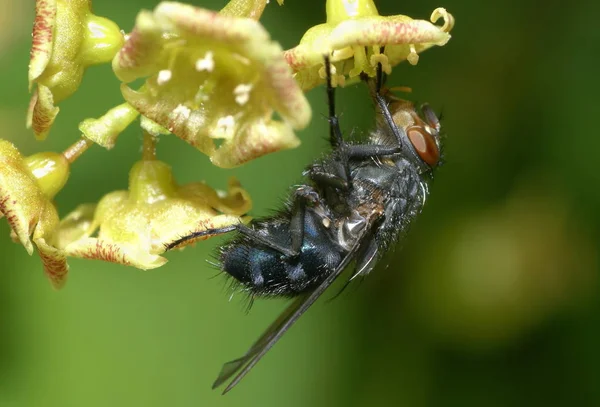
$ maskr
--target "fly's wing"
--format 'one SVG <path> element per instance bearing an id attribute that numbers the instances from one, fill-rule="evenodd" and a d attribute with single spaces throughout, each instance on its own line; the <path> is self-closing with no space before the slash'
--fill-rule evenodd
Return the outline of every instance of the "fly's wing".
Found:
<path id="1" fill-rule="evenodd" d="M 370 235 L 368 239 L 365 239 L 359 248 L 356 257 L 356 265 L 354 273 L 350 278 L 349 282 L 360 276 L 364 276 L 370 273 L 378 262 L 380 249 L 375 236 Z"/>
<path id="2" fill-rule="evenodd" d="M 306 294 L 293 301 L 267 329 L 251 347 L 244 356 L 224 364 L 218 377 L 213 384 L 213 389 L 217 388 L 248 364 L 248 365 L 225 390 L 223 394 L 233 388 L 253 366 L 258 360 L 275 342 L 285 331 L 286 322 L 290 320 L 294 314 L 298 314 L 295 318 L 299 317 L 298 311 L 309 295 Z M 252 364 L 247 363 L 253 360 Z"/>
<path id="3" fill-rule="evenodd" d="M 257 340 L 243 357 L 232 361 L 225 364 L 213 385 L 213 389 L 219 386 L 233 376 L 236 375 L 223 392 L 224 395 L 242 380 L 242 379 L 266 353 L 284 334 L 308 309 L 339 276 L 353 259 L 359 246 L 360 237 L 355 244 L 334 271 L 313 291 L 300 297 L 291 304 L 269 327 L 261 337 Z"/>

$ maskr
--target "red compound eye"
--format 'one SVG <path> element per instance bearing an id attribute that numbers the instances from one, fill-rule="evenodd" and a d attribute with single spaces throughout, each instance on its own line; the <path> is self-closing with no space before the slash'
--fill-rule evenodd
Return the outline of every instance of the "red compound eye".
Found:
<path id="1" fill-rule="evenodd" d="M 429 165 L 434 167 L 438 163 L 440 156 L 439 150 L 435 141 L 434 137 L 421 126 L 410 126 L 407 130 L 407 135 L 413 146 L 421 159 Z"/>

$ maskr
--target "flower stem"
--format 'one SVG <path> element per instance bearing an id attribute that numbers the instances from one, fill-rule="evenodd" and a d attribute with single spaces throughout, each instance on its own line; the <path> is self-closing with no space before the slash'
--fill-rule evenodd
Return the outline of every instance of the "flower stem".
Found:
<path id="1" fill-rule="evenodd" d="M 93 143 L 93 142 L 84 138 L 82 138 L 69 147 L 62 153 L 66 160 L 71 164 L 85 152 Z"/>
<path id="2" fill-rule="evenodd" d="M 152 161 L 156 159 L 156 137 L 148 132 L 144 131 L 143 140 L 143 148 L 142 157 L 144 161 Z"/>
<path id="3" fill-rule="evenodd" d="M 230 0 L 228 4 L 220 11 L 220 14 L 228 16 L 237 17 L 244 17 L 251 18 L 257 20 L 260 18 L 268 1 L 266 0 Z"/>

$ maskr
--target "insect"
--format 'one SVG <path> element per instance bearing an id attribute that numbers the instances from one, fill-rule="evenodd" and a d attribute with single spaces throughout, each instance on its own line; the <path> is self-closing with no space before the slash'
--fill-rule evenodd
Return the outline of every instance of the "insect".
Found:
<path id="1" fill-rule="evenodd" d="M 169 247 L 177 247 L 182 241 L 212 234 L 237 231 L 237 235 L 220 249 L 221 268 L 240 283 L 251 296 L 279 296 L 296 298 L 288 307 L 267 329 L 242 357 L 225 364 L 214 384 L 214 389 L 233 377 L 223 393 L 233 388 L 340 275 L 353 260 L 355 264 L 351 279 L 369 274 L 379 259 L 409 226 L 422 209 L 428 194 L 428 182 L 440 159 L 440 122 L 431 108 L 424 104 L 419 113 L 412 103 L 398 98 L 382 87 L 383 79 L 382 68 L 378 66 L 376 79 L 366 79 L 378 113 L 377 125 L 366 143 L 350 143 L 343 138 L 335 111 L 334 89 L 331 84 L 330 61 L 325 57 L 327 80 L 331 152 L 328 156 L 315 162 L 305 170 L 306 184 L 295 187 L 284 209 L 274 216 L 252 221 L 249 226 L 241 224 L 195 233 L 173 242 Z"/>

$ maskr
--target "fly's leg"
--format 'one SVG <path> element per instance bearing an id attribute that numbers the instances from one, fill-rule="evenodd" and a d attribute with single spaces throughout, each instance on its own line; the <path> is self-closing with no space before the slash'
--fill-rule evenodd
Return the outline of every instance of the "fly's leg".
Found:
<path id="1" fill-rule="evenodd" d="M 329 115 L 328 119 L 330 126 L 330 143 L 334 148 L 338 148 L 344 145 L 343 136 L 339 124 L 339 120 L 336 114 L 335 103 L 335 89 L 332 85 L 331 70 L 331 64 L 329 56 L 325 56 L 324 61 L 326 76 L 327 95 L 328 101 Z"/>
<path id="2" fill-rule="evenodd" d="M 342 177 L 334 173 L 325 170 L 321 167 L 316 165 L 309 168 L 309 169 L 303 174 L 307 176 L 318 185 L 336 188 L 344 191 L 348 190 L 348 182 Z"/>
<path id="3" fill-rule="evenodd" d="M 311 186 L 302 186 L 295 191 L 294 196 L 294 201 L 291 220 L 290 218 L 290 231 L 291 243 L 290 247 L 285 246 L 271 237 L 242 224 L 237 225 L 238 232 L 259 243 L 280 253 L 284 256 L 289 258 L 297 256 L 300 252 L 302 247 L 304 235 L 304 225 L 305 215 L 308 205 L 319 205 L 320 199 L 316 191 Z"/>
<path id="4" fill-rule="evenodd" d="M 236 230 L 238 227 L 238 223 L 233 225 L 229 225 L 221 228 L 208 229 L 196 232 L 191 233 L 176 240 L 166 245 L 165 246 L 165 250 L 170 250 L 178 247 L 187 241 L 197 239 L 203 237 L 214 236 L 230 232 Z"/>
<path id="5" fill-rule="evenodd" d="M 320 204 L 320 198 L 317 192 L 312 187 L 305 185 L 296 189 L 294 196 L 294 204 L 292 216 L 290 222 L 291 247 L 296 255 L 300 253 L 303 244 L 305 216 L 308 205 L 314 206 Z"/>
<path id="6" fill-rule="evenodd" d="M 324 61 L 326 73 L 327 97 L 328 97 L 329 115 L 328 119 L 330 126 L 330 141 L 339 160 L 338 176 L 342 178 L 349 186 L 351 184 L 349 160 L 347 152 L 347 146 L 344 140 L 339 124 L 339 120 L 336 114 L 335 103 L 335 89 L 332 85 L 331 70 L 331 64 L 329 56 L 325 56 Z"/>
<path id="7" fill-rule="evenodd" d="M 355 159 L 361 159 L 371 157 L 381 157 L 388 156 L 400 153 L 403 149 L 399 146 L 377 145 L 349 145 L 347 149 L 349 157 Z"/>
<path id="8" fill-rule="evenodd" d="M 375 100 L 384 119 L 388 126 L 391 130 L 400 147 L 403 145 L 403 138 L 400 130 L 394 122 L 386 100 L 384 96 L 381 93 L 385 79 L 382 64 L 378 62 L 376 70 L 376 77 L 374 87 L 372 81 L 369 81 L 369 77 L 365 74 L 362 75 L 363 80 L 367 80 L 371 85 L 371 91 L 373 99 Z M 381 47 L 380 53 L 384 54 L 385 47 Z"/>

